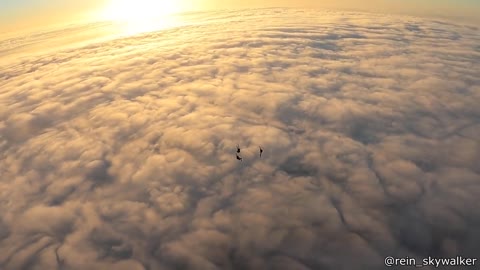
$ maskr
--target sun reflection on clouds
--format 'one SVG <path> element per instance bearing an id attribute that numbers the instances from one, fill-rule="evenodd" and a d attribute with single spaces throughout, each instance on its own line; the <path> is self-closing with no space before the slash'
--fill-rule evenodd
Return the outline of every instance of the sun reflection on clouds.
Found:
<path id="1" fill-rule="evenodd" d="M 128 36 L 142 33 L 165 29 L 170 28 L 181 25 L 181 20 L 179 20 L 177 16 L 168 15 L 160 18 L 154 18 L 142 20 L 134 21 L 122 21 L 118 22 L 119 29 L 120 35 L 124 35 Z"/>

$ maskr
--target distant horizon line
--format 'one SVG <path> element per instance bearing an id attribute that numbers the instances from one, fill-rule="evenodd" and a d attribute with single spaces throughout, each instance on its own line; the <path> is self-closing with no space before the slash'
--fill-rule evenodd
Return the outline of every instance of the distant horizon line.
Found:
<path id="1" fill-rule="evenodd" d="M 310 10 L 334 12 L 357 12 L 367 14 L 389 15 L 398 16 L 404 16 L 413 18 L 433 20 L 443 20 L 441 21 L 457 24 L 463 24 L 467 26 L 478 27 L 480 26 L 480 18 L 458 15 L 434 14 L 432 13 L 428 14 L 420 12 L 412 14 L 406 11 L 397 11 L 399 12 L 384 10 L 371 10 L 354 7 L 347 8 L 341 7 L 305 7 L 283 6 L 273 6 L 269 7 L 244 7 L 222 8 L 210 8 L 194 10 L 188 10 L 174 13 L 169 15 L 176 16 L 202 14 L 206 14 L 214 12 L 257 10 L 284 9 L 293 10 Z M 116 23 L 116 21 L 110 20 L 103 20 L 87 19 L 83 18 L 68 22 L 64 22 L 52 23 L 34 27 L 24 27 L 20 30 L 16 30 L 15 27 L 11 27 L 4 29 L 0 28 L 3 32 L 0 36 L 0 40 L 7 40 L 19 36 L 45 33 L 69 29 L 81 26 Z"/>

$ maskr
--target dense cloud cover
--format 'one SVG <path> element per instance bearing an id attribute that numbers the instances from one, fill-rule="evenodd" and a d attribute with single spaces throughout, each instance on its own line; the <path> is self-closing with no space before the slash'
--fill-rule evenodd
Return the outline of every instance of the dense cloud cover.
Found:
<path id="1" fill-rule="evenodd" d="M 480 38 L 478 28 L 435 21 L 369 14 L 270 9 L 209 14 L 203 23 L 56 52 L 0 65 L 0 270 L 154 269 L 383 269 L 384 256 L 422 258 L 426 256 L 478 256 L 480 248 L 480 212 L 477 205 L 480 194 Z M 243 162 L 235 159 L 236 143 L 240 145 Z M 265 149 L 262 158 L 258 157 L 258 145 Z"/>

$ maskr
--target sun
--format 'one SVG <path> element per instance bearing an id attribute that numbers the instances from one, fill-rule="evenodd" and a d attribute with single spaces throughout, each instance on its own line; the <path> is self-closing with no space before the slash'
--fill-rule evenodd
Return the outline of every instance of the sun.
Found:
<path id="1" fill-rule="evenodd" d="M 182 8 L 180 1 L 144 0 L 110 0 L 100 12 L 99 16 L 101 20 L 113 21 L 123 23 L 126 27 L 125 31 L 131 34 L 155 30 L 160 28 L 164 28 L 172 23 L 173 14 L 181 12 Z"/>
<path id="2" fill-rule="evenodd" d="M 135 21 L 148 20 L 158 18 L 166 15 L 170 15 L 175 13 L 180 12 L 181 8 L 177 1 L 132 0 L 110 0 L 104 9 L 102 13 L 103 19 L 109 20 L 122 21 Z"/>

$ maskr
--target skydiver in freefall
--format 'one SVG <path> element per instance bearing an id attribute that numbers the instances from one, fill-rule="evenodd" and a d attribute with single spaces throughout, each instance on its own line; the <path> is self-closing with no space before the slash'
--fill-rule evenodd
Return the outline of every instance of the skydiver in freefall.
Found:
<path id="1" fill-rule="evenodd" d="M 259 153 L 260 159 L 262 156 L 263 150 L 261 146 L 259 146 Z"/>
<path id="2" fill-rule="evenodd" d="M 241 151 L 239 145 L 237 143 L 237 151 L 235 152 L 240 153 Z"/>
<path id="3" fill-rule="evenodd" d="M 243 160 L 244 159 L 237 154 L 236 155 L 236 159 L 240 161 L 241 161 Z"/>

